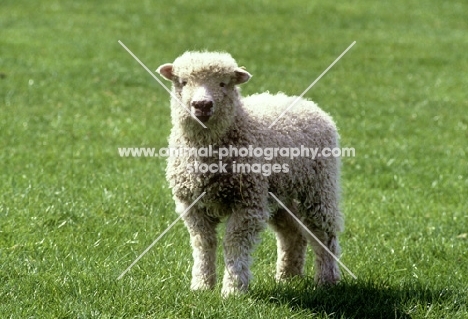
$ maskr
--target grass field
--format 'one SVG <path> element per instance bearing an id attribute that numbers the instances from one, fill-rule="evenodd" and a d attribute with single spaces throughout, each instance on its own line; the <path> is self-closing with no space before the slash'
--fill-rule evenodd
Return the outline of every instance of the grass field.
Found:
<path id="1" fill-rule="evenodd" d="M 0 318 L 468 318 L 468 161 L 468 26 L 466 1 L 371 1 L 359 0 L 329 4 L 324 1 L 294 0 L 290 1 L 232 0 L 209 3 L 199 0 L 149 1 L 115 1 L 1 0 L 0 19 Z M 358 42 L 306 95 L 333 116 L 340 129 L 342 147 L 355 147 L 356 157 L 342 159 L 343 210 L 346 216 L 346 229 L 341 238 L 343 251 L 342 260 L 358 277 L 356 281 L 345 273 L 343 282 L 331 289 L 318 289 L 313 284 L 313 258 L 310 251 L 305 278 L 279 285 L 273 281 L 276 253 L 274 235 L 267 231 L 255 254 L 254 279 L 248 295 L 222 300 L 219 285 L 214 292 L 194 293 L 189 290 L 191 258 L 188 234 L 180 222 L 120 281 L 115 279 L 176 217 L 170 191 L 164 178 L 164 159 L 118 157 L 117 147 L 165 147 L 170 125 L 168 95 L 116 41 L 121 40 L 152 70 L 189 49 L 226 50 L 255 76 L 242 88 L 245 95 L 264 90 L 300 94 L 351 42 Z M 224 269 L 219 257 L 219 274 Z"/>

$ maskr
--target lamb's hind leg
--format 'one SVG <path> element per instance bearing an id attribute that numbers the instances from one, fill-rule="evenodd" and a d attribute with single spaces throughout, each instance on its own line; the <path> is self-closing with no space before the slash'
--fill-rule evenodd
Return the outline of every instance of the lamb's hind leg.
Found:
<path id="1" fill-rule="evenodd" d="M 191 290 L 201 290 L 214 288 L 216 281 L 216 271 L 215 267 L 217 239 L 216 230 L 219 220 L 208 217 L 201 211 L 193 207 L 183 218 L 185 224 L 190 234 L 190 240 L 193 251 L 193 256 L 194 262 L 192 270 L 192 275 Z"/>
<path id="2" fill-rule="evenodd" d="M 307 244 L 307 240 L 302 234 L 300 227 L 294 219 L 290 216 L 288 212 L 282 209 L 279 209 L 269 222 L 271 227 L 275 232 L 277 240 L 277 257 L 276 280 L 282 280 L 296 276 L 302 276 L 304 267 Z"/>
<path id="3" fill-rule="evenodd" d="M 333 232 L 329 232 L 312 227 L 310 229 L 312 232 L 329 251 L 329 252 L 311 236 L 307 236 L 315 253 L 315 282 L 319 285 L 328 285 L 337 283 L 341 277 L 339 267 L 337 262 L 330 253 L 331 252 L 334 256 L 339 257 L 340 253 L 340 249 L 337 234 Z"/>

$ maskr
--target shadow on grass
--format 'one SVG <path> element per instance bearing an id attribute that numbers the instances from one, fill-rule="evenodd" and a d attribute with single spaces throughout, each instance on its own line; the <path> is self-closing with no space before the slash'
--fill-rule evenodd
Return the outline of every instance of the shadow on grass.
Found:
<path id="1" fill-rule="evenodd" d="M 403 284 L 399 287 L 393 287 L 384 283 L 375 283 L 358 281 L 341 283 L 333 287 L 317 288 L 309 277 L 287 283 L 274 285 L 272 289 L 256 289 L 251 292 L 254 299 L 278 304 L 287 305 L 294 310 L 309 310 L 314 313 L 321 314 L 326 314 L 335 318 L 411 318 L 413 313 L 422 311 L 431 305 L 436 304 L 450 303 L 453 298 L 454 293 L 446 289 L 431 289 L 416 283 Z"/>

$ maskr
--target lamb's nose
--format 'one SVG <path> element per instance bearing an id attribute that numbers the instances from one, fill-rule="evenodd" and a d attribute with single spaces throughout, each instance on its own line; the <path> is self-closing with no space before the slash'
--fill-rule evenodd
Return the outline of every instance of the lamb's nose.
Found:
<path id="1" fill-rule="evenodd" d="M 211 101 L 204 100 L 202 101 L 192 101 L 191 104 L 194 108 L 203 112 L 207 112 L 210 111 L 213 105 L 213 102 Z"/>

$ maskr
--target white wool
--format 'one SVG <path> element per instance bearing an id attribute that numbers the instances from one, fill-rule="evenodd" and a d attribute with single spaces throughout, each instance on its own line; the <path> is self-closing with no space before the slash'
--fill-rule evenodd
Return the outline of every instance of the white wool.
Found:
<path id="1" fill-rule="evenodd" d="M 194 172 L 186 169 L 196 162 L 209 165 L 218 163 L 218 158 L 192 156 L 169 158 L 166 174 L 179 214 L 205 191 L 206 193 L 183 218 L 190 235 L 193 252 L 192 289 L 204 289 L 213 288 L 216 281 L 215 260 L 217 242 L 216 225 L 226 219 L 226 234 L 223 242 L 226 269 L 223 281 L 223 294 L 227 295 L 247 290 L 251 276 L 249 268 L 252 251 L 259 240 L 259 234 L 268 223 L 276 233 L 278 246 L 277 280 L 303 274 L 303 270 L 307 241 L 311 244 L 316 255 L 316 281 L 320 284 L 336 283 L 340 278 L 339 269 L 334 259 L 319 245 L 269 196 L 269 192 L 273 193 L 337 256 L 340 252 L 337 235 L 342 230 L 343 220 L 339 208 L 339 159 L 302 157 L 293 159 L 278 157 L 271 159 L 248 157 L 226 158 L 228 172 Z M 171 101 L 172 128 L 169 142 L 171 146 L 204 147 L 211 145 L 215 148 L 232 146 L 241 147 L 288 147 L 333 148 L 338 146 L 338 133 L 332 118 L 311 101 L 301 99 L 271 128 L 267 127 L 298 98 L 281 94 L 260 93 L 243 98 L 237 85 L 246 82 L 250 76 L 248 72 L 240 68 L 230 54 L 214 52 L 186 52 L 171 64 L 165 64 L 158 69 L 163 76 L 173 81 L 173 94 L 179 98 Z M 212 108 L 212 114 L 205 123 L 206 130 L 179 104 L 179 100 L 188 108 L 194 110 L 195 102 L 200 103 L 199 98 L 194 98 L 201 87 Z M 278 164 L 289 168 L 288 172 L 274 173 L 268 176 L 260 173 L 233 173 L 234 164 Z"/>

